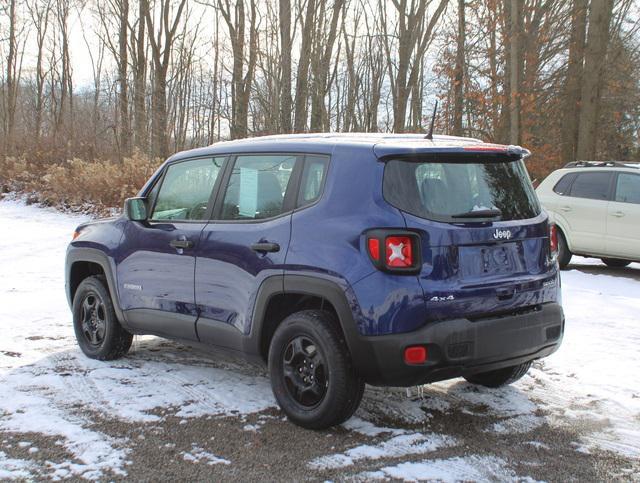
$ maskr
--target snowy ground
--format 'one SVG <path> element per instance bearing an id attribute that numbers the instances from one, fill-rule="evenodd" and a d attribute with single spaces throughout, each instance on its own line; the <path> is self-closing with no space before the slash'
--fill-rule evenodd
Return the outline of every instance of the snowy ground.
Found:
<path id="1" fill-rule="evenodd" d="M 576 259 L 572 270 L 563 273 L 563 293 L 567 322 L 565 340 L 559 352 L 540 362 L 515 386 L 498 390 L 478 389 L 459 379 L 405 391 L 368 388 L 358 415 L 340 428 L 322 432 L 305 431 L 285 421 L 276 406 L 265 373 L 243 363 L 206 355 L 176 343 L 150 337 L 137 338 L 128 357 L 108 364 L 86 359 L 76 347 L 63 288 L 64 250 L 80 218 L 7 200 L 0 202 L 0 321 L 0 479 L 82 478 L 107 480 L 134 479 L 345 480 L 395 479 L 456 481 L 461 480 L 494 481 L 640 480 L 640 263 L 621 270 L 606 269 L 596 260 Z"/>

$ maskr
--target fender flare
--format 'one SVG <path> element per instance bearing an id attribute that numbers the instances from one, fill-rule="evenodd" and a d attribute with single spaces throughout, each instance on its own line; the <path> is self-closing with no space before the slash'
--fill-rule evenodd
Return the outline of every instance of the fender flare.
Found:
<path id="1" fill-rule="evenodd" d="M 101 267 L 105 275 L 108 287 L 116 314 L 121 323 L 126 326 L 126 319 L 120 305 L 117 286 L 115 262 L 102 251 L 94 248 L 80 247 L 76 247 L 70 246 L 67 251 L 65 266 L 65 290 L 69 306 L 72 307 L 73 301 L 71 291 L 71 270 L 73 265 L 78 262 L 88 262 L 97 264 Z"/>
<path id="2" fill-rule="evenodd" d="M 353 362 L 358 372 L 363 375 L 369 371 L 366 362 L 368 351 L 366 342 L 359 332 L 354 317 L 354 310 L 358 310 L 357 302 L 348 284 L 342 279 L 329 278 L 315 274 L 310 275 L 286 274 L 282 276 L 274 276 L 265 280 L 260 287 L 257 295 L 252 318 L 252 327 L 253 351 L 259 353 L 266 312 L 270 299 L 274 296 L 282 294 L 301 294 L 321 297 L 331 303 L 337 314 L 342 331 Z"/>

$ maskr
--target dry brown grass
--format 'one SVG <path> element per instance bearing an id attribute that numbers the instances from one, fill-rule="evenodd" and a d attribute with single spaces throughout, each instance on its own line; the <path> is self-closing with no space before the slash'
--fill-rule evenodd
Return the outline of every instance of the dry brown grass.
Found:
<path id="1" fill-rule="evenodd" d="M 93 211 L 98 213 L 121 207 L 125 198 L 135 195 L 160 164 L 160 160 L 151 160 L 139 155 L 134 155 L 121 163 L 112 161 L 87 161 L 75 159 L 59 164 L 50 164 L 39 162 L 34 162 L 21 158 L 0 159 L 0 186 L 4 192 L 11 191 L 28 194 L 28 199 L 48 205 L 72 210 Z"/>

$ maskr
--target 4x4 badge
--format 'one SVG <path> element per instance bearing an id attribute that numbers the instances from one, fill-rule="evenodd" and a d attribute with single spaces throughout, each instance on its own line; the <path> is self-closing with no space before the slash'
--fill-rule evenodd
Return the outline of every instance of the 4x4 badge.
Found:
<path id="1" fill-rule="evenodd" d="M 434 296 L 429 299 L 430 302 L 439 302 L 450 301 L 455 300 L 455 297 L 453 295 L 449 295 L 447 296 Z"/>
<path id="2" fill-rule="evenodd" d="M 496 229 L 493 235 L 493 238 L 497 240 L 500 239 L 505 239 L 509 240 L 512 236 L 512 234 L 510 230 L 504 230 Z"/>

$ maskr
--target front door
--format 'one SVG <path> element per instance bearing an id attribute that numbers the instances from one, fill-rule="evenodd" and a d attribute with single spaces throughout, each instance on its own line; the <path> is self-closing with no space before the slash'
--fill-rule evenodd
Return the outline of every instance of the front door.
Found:
<path id="1" fill-rule="evenodd" d="M 291 226 L 291 215 L 295 202 L 293 191 L 300 167 L 299 156 L 288 154 L 279 155 L 271 154 L 260 155 L 250 154 L 236 157 L 222 184 L 226 188 L 213 216 L 214 220 L 204 228 L 197 251 L 196 274 L 196 302 L 200 315 L 197 326 L 200 341 L 221 346 L 234 347 L 239 336 L 248 334 L 250 330 L 251 313 L 257 290 L 263 280 L 272 275 L 281 275 L 290 238 Z"/>
<path id="2" fill-rule="evenodd" d="M 171 163 L 147 196 L 150 214 L 147 222 L 128 221 L 121 245 L 122 258 L 117 262 L 118 286 L 121 301 L 129 326 L 141 332 L 189 340 L 197 340 L 195 326 L 197 315 L 194 290 L 195 254 L 203 230 L 209 217 L 212 203 L 212 192 L 225 158 L 210 157 Z"/>
<path id="3" fill-rule="evenodd" d="M 607 234 L 607 255 L 636 260 L 640 260 L 640 174 L 622 172 L 617 175 L 615 197 L 609 204 L 608 209 Z"/>

